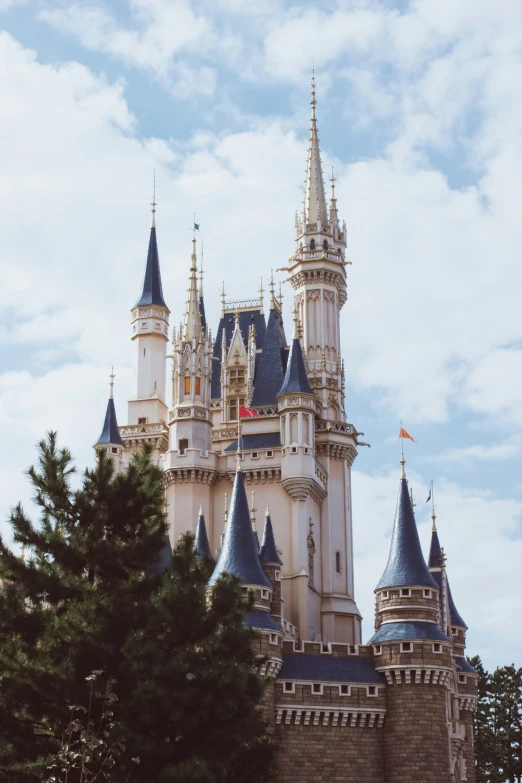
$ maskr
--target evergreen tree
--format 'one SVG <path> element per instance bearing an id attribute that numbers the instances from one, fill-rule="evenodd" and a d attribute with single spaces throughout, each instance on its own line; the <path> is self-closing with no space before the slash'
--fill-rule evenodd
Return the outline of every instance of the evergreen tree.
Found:
<path id="1" fill-rule="evenodd" d="M 503 782 L 516 783 L 522 778 L 522 669 L 516 669 L 514 665 L 497 668 L 490 679 L 490 692 L 493 709 L 496 751 L 499 773 L 499 780 Z"/>
<path id="2" fill-rule="evenodd" d="M 493 713 L 490 688 L 490 675 L 484 668 L 479 655 L 468 659 L 469 663 L 478 671 L 478 699 L 474 715 L 474 739 L 475 759 L 477 783 L 501 783 L 503 778 L 499 777 L 497 743 L 494 728 Z"/>
<path id="3" fill-rule="evenodd" d="M 153 566 L 159 562 L 166 535 L 162 470 L 151 464 L 150 449 L 136 454 L 127 470 L 115 476 L 110 458 L 103 451 L 98 453 L 94 470 L 85 472 L 80 489 L 71 489 L 72 462 L 68 450 L 58 448 L 54 432 L 40 444 L 39 465 L 29 471 L 41 520 L 35 525 L 19 505 L 10 515 L 14 539 L 31 555 L 27 561 L 16 556 L 0 538 L 0 576 L 5 586 L 0 592 L 0 778 L 7 783 L 34 783 L 46 778 L 50 759 L 64 758 L 62 735 L 71 722 L 71 708 L 83 704 L 86 681 L 95 669 L 114 682 L 119 701 L 114 711 L 119 734 L 126 736 L 125 752 L 106 778 L 116 783 L 144 781 L 269 781 L 273 766 L 273 748 L 258 707 L 265 685 L 255 670 L 255 657 L 251 649 L 252 633 L 242 622 L 249 605 L 235 579 L 223 578 L 207 601 L 206 588 L 211 563 L 195 559 L 192 537 L 183 538 L 173 556 L 172 568 L 162 576 Z M 77 780 L 71 772 L 67 783 Z"/>
<path id="4" fill-rule="evenodd" d="M 237 578 L 222 578 L 208 597 L 206 587 L 213 564 L 194 558 L 194 539 L 191 534 L 181 538 L 172 556 L 172 567 L 166 574 L 163 588 L 153 599 L 145 625 L 128 643 L 123 651 L 136 686 L 128 705 L 129 746 L 140 759 L 139 768 L 133 770 L 133 779 L 141 781 L 167 781 L 174 783 L 262 782 L 272 780 L 274 772 L 274 744 L 268 736 L 262 712 L 259 708 L 265 685 L 256 671 L 258 662 L 252 648 L 253 633 L 243 622 L 245 614 L 252 606 L 252 599 L 245 596 Z"/>

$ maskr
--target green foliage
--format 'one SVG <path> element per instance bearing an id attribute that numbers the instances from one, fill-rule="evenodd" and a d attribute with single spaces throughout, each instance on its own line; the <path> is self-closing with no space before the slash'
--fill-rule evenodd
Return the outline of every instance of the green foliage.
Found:
<path id="1" fill-rule="evenodd" d="M 172 558 L 172 569 L 164 575 L 154 573 L 166 535 L 162 470 L 152 464 L 149 448 L 135 455 L 127 469 L 115 476 L 111 459 L 102 451 L 97 454 L 95 469 L 86 471 L 78 491 L 71 488 L 73 468 L 68 450 L 58 448 L 55 432 L 40 443 L 39 464 L 28 472 L 41 518 L 34 524 L 20 505 L 10 514 L 14 540 L 23 546 L 28 559 L 18 558 L 0 538 L 0 633 L 0 778 L 7 783 L 34 783 L 45 779 L 50 764 L 71 762 L 72 743 L 96 737 L 91 719 L 84 726 L 78 713 L 71 722 L 71 706 L 85 704 L 85 682 L 95 669 L 103 673 L 103 682 L 117 681 L 119 730 L 126 739 L 125 753 L 113 754 L 114 767 L 97 771 L 113 783 L 128 781 L 194 781 L 242 780 L 269 781 L 273 764 L 273 751 L 259 708 L 265 684 L 256 672 L 252 647 L 253 632 L 243 626 L 244 615 L 250 606 L 236 580 L 223 578 L 207 602 L 206 587 L 211 563 L 194 559 L 193 537 L 182 538 Z M 76 779 L 70 769 L 68 783 Z M 129 762 L 139 756 L 140 765 Z"/>
<path id="2" fill-rule="evenodd" d="M 479 673 L 478 688 L 478 702 L 474 720 L 474 736 L 476 761 L 477 783 L 520 783 L 522 776 L 522 669 L 517 669 L 512 665 L 497 668 L 493 674 L 488 673 L 483 666 L 479 656 L 468 660 Z"/>

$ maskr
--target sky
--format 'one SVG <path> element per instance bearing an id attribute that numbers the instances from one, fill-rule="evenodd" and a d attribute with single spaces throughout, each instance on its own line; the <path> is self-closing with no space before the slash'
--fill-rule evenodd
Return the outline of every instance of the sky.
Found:
<path id="1" fill-rule="evenodd" d="M 131 380 L 130 310 L 140 290 L 147 251 L 153 171 L 157 182 L 157 231 L 165 297 L 175 326 L 184 314 L 194 212 L 204 240 L 206 317 L 217 330 L 222 279 L 229 298 L 257 295 L 260 276 L 284 265 L 294 250 L 294 213 L 301 208 L 308 129 L 311 66 L 315 63 L 318 125 L 325 173 L 335 169 L 339 215 L 348 225 L 348 301 L 340 315 L 348 417 L 372 448 L 361 448 L 353 469 L 356 600 L 364 617 L 364 640 L 372 635 L 375 587 L 386 565 L 399 479 L 399 421 L 417 441 L 406 445 L 407 474 L 413 489 L 420 537 L 426 556 L 430 538 L 429 483 L 434 480 L 437 522 L 455 603 L 468 624 L 468 653 L 481 655 L 487 668 L 522 661 L 522 469 L 522 11 L 519 0 L 325 0 L 321 3 L 280 0 L 131 0 L 79 2 L 52 0 L 0 0 L 0 424 L 5 442 L 0 454 L 0 531 L 9 540 L 8 510 L 20 500 L 30 509 L 31 492 L 24 472 L 35 459 L 37 442 L 52 428 L 75 455 L 79 471 L 91 463 L 106 404 L 110 366 L 116 367 L 115 399 L 120 423 L 125 423 Z M 283 286 L 286 320 L 290 322 L 291 288 Z"/>

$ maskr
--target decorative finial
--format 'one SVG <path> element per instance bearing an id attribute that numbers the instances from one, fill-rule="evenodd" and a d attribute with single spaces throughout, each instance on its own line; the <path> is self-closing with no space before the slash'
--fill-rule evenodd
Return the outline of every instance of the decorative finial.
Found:
<path id="1" fill-rule="evenodd" d="M 225 308 L 225 295 L 226 297 L 225 288 L 225 284 L 223 280 L 222 283 L 222 290 L 221 294 L 222 304 L 222 310 L 224 314 Z"/>
<path id="2" fill-rule="evenodd" d="M 271 269 L 270 287 L 271 291 L 271 301 L 270 306 L 272 310 L 272 306 L 273 307 L 275 299 L 275 292 L 274 294 L 275 285 L 273 273 L 273 269 Z"/>
<path id="3" fill-rule="evenodd" d="M 315 108 L 316 104 L 315 91 L 315 68 L 313 62 L 312 67 L 311 92 L 311 99 L 310 103 L 312 108 L 311 118 L 315 123 Z"/>
<path id="4" fill-rule="evenodd" d="M 228 515 L 227 498 L 227 493 L 225 493 L 224 496 L 224 511 L 223 509 L 224 522 L 226 525 Z"/>
<path id="5" fill-rule="evenodd" d="M 203 238 L 201 241 L 201 252 L 200 271 L 200 275 L 199 273 L 200 281 L 200 289 L 199 293 L 200 297 L 203 297 Z"/>
<path id="6" fill-rule="evenodd" d="M 252 491 L 251 496 L 251 506 L 250 510 L 251 514 L 252 528 L 255 533 L 256 531 L 256 519 L 255 515 L 257 510 L 255 507 L 255 495 L 254 491 Z"/>
<path id="7" fill-rule="evenodd" d="M 401 419 L 400 426 L 400 430 L 401 434 L 400 438 L 401 448 L 401 462 L 400 460 L 401 468 L 401 479 L 405 479 L 406 478 L 405 473 L 405 469 L 404 450 L 403 446 L 402 427 L 402 421 Z"/>
<path id="8" fill-rule="evenodd" d="M 155 222 L 155 215 L 157 203 L 156 200 L 156 190 L 155 175 L 155 171 L 154 169 L 153 180 L 153 201 L 151 202 L 152 212 L 152 217 L 151 228 L 155 228 L 156 227 Z"/>
<path id="9" fill-rule="evenodd" d="M 114 378 L 116 377 L 113 371 L 113 367 L 111 367 L 111 373 L 109 377 L 110 379 L 110 393 L 109 398 L 113 400 L 113 396 Z"/>
<path id="10" fill-rule="evenodd" d="M 413 508 L 415 508 L 416 505 L 414 501 L 413 494 L 413 490 L 411 486 L 410 488 L 410 499 L 412 507 Z"/>
<path id="11" fill-rule="evenodd" d="M 282 310 L 282 301 L 283 297 L 282 288 L 282 284 L 280 280 L 279 285 L 279 304 Z"/>
<path id="12" fill-rule="evenodd" d="M 437 530 L 436 523 L 436 519 L 434 503 L 434 493 L 433 480 L 431 480 L 430 491 L 430 495 L 432 503 L 432 513 L 431 517 L 432 521 L 432 532 L 436 532 Z"/>
<path id="13" fill-rule="evenodd" d="M 240 318 L 239 310 L 236 306 L 236 308 L 234 316 L 234 323 L 239 326 Z"/>
<path id="14" fill-rule="evenodd" d="M 199 512 L 199 516 L 203 516 L 203 511 L 201 503 L 200 505 Z"/>
<path id="15" fill-rule="evenodd" d="M 265 516 L 268 517 L 270 516 L 270 509 L 268 504 L 267 503 L 266 512 Z"/>
<path id="16" fill-rule="evenodd" d="M 299 321 L 297 311 L 297 307 L 298 306 L 294 305 L 293 316 L 293 339 L 299 339 Z"/>
<path id="17" fill-rule="evenodd" d="M 440 558 L 441 568 L 444 569 L 446 568 L 447 555 L 446 554 L 444 548 L 441 547 L 441 553 Z"/>

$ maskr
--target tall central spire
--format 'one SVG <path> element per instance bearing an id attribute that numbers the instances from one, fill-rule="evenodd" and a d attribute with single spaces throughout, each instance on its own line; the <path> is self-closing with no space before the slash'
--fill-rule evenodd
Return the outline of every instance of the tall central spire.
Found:
<path id="1" fill-rule="evenodd" d="M 310 130 L 305 185 L 305 223 L 309 225 L 319 224 L 323 230 L 328 226 L 327 212 L 318 136 L 317 131 L 315 87 L 315 74 L 311 81 L 311 107 Z"/>
<path id="2" fill-rule="evenodd" d="M 192 249 L 190 274 L 188 294 L 183 329 L 183 340 L 188 343 L 194 338 L 198 341 L 201 335 L 201 322 L 197 275 L 196 239 L 194 237 L 192 241 L 193 248 Z"/>

